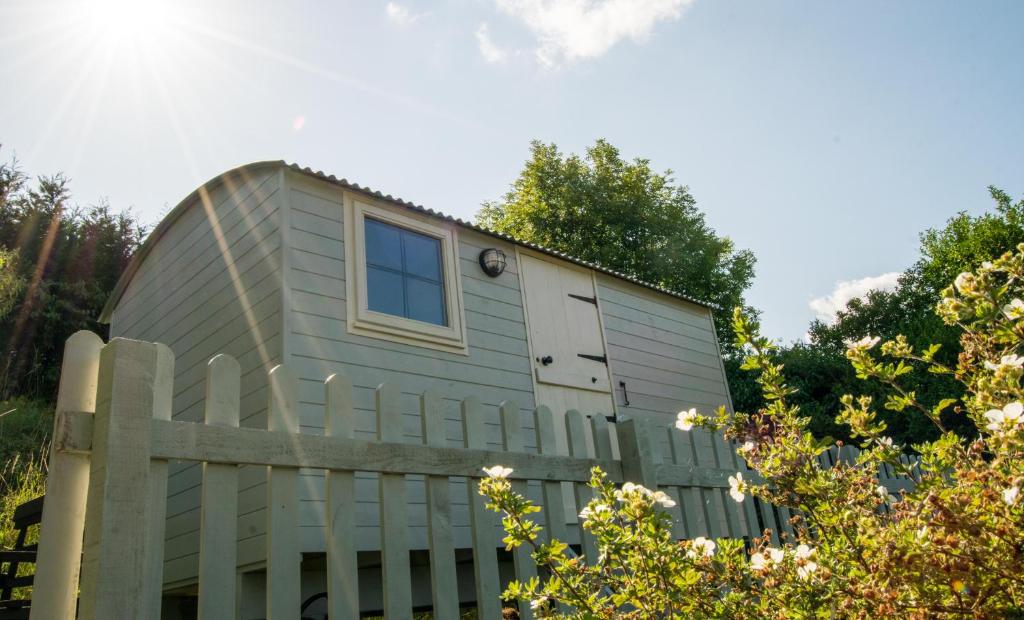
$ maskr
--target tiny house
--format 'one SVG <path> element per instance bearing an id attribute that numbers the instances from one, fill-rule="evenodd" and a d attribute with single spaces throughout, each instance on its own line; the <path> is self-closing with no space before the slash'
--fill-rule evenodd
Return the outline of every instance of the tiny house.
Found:
<path id="1" fill-rule="evenodd" d="M 401 385 L 405 440 L 422 442 L 417 400 L 426 389 L 438 392 L 446 409 L 449 439 L 460 437 L 458 402 L 469 396 L 479 397 L 489 417 L 489 444 L 501 449 L 497 407 L 506 400 L 518 404 L 525 428 L 533 426 L 531 411 L 542 403 L 557 413 L 573 408 L 589 415 L 645 419 L 668 427 L 679 410 L 695 406 L 707 411 L 730 402 L 710 309 L 701 302 L 557 252 L 523 242 L 326 174 L 277 161 L 249 164 L 221 174 L 189 194 L 153 231 L 116 287 L 102 315 L 114 336 L 166 343 L 175 354 L 174 419 L 201 421 L 206 363 L 212 356 L 226 352 L 241 363 L 241 426 L 267 428 L 267 371 L 285 363 L 298 375 L 301 431 L 322 433 L 323 378 L 338 372 L 353 380 L 358 437 L 375 437 L 374 392 L 383 380 Z M 168 491 L 164 579 L 166 591 L 187 593 L 197 581 L 200 466 L 172 464 Z M 248 591 L 258 600 L 265 554 L 265 468 L 243 467 L 238 502 L 238 557 L 243 616 Z M 303 589 L 312 595 L 322 589 L 325 511 L 322 473 L 300 475 Z M 373 588 L 373 554 L 381 549 L 376 481 L 371 474 L 356 480 L 357 528 L 351 533 L 366 556 L 368 578 L 359 582 Z M 410 477 L 408 491 L 412 549 L 427 548 L 423 483 Z M 469 548 L 465 481 L 453 480 L 453 525 L 457 547 Z"/>

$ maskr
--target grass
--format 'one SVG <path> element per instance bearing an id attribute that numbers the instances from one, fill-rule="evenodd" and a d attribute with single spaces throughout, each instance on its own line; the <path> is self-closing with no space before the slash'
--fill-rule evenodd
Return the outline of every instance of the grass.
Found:
<path id="1" fill-rule="evenodd" d="M 14 527 L 13 514 L 18 506 L 43 494 L 45 490 L 48 442 L 53 422 L 53 410 L 51 405 L 37 401 L 21 398 L 0 402 L 0 547 L 11 550 L 16 544 L 18 532 Z M 27 533 L 26 544 L 38 543 L 38 526 L 33 526 Z M 14 590 L 14 598 L 30 598 L 32 588 L 26 587 Z M 19 575 L 31 574 L 35 567 L 31 565 L 19 566 Z"/>

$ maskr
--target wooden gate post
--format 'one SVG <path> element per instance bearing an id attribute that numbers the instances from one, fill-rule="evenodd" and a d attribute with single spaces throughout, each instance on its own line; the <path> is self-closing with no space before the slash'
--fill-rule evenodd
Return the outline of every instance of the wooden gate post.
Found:
<path id="1" fill-rule="evenodd" d="M 62 448 L 62 429 L 56 428 L 53 436 L 48 470 L 47 493 L 43 508 L 30 616 L 34 620 L 72 620 L 75 615 L 89 479 L 89 455 L 66 452 Z M 94 413 L 96 408 L 97 378 L 103 341 L 96 334 L 83 330 L 72 335 L 65 344 L 56 410 L 57 414 L 76 411 Z"/>
<path id="2" fill-rule="evenodd" d="M 150 472 L 151 418 L 167 406 L 160 401 L 170 395 L 164 380 L 173 373 L 166 365 L 174 363 L 162 345 L 116 338 L 104 347 L 101 353 L 88 494 L 81 586 L 80 618 L 87 620 L 114 618 L 144 618 L 151 608 L 149 598 L 159 592 L 160 584 L 146 582 L 159 579 L 152 571 L 151 507 Z"/>

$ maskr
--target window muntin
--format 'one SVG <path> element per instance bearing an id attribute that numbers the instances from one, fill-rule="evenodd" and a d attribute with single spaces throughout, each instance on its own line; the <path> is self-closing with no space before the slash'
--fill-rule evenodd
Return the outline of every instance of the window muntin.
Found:
<path id="1" fill-rule="evenodd" d="M 367 293 L 367 306 L 369 310 L 441 326 L 448 326 L 441 240 L 437 238 L 367 217 L 364 221 Z"/>

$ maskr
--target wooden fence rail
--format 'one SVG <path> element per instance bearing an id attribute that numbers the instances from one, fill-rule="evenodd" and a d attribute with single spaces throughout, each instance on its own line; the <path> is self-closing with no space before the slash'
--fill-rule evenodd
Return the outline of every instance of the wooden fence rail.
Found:
<path id="1" fill-rule="evenodd" d="M 728 475 L 748 471 L 734 447 L 715 434 L 651 428 L 637 419 L 615 424 L 571 410 L 564 416 L 570 455 L 556 453 L 554 415 L 543 405 L 533 412 L 538 453 L 526 452 L 518 405 L 507 401 L 500 406 L 502 450 L 489 449 L 484 434 L 484 410 L 477 397 L 462 401 L 463 447 L 449 447 L 438 393 L 427 392 L 419 399 L 423 444 L 404 443 L 397 385 L 384 383 L 376 389 L 377 439 L 354 439 L 353 384 L 337 374 L 324 381 L 323 435 L 300 434 L 296 377 L 282 365 L 269 372 L 268 429 L 239 428 L 240 364 L 224 354 L 210 360 L 207 371 L 204 423 L 171 420 L 172 353 L 164 345 L 117 339 L 103 346 L 95 336 L 77 334 L 67 344 L 47 498 L 44 509 L 32 618 L 74 618 L 79 554 L 82 549 L 79 618 L 159 618 L 163 563 L 168 461 L 202 462 L 198 594 L 199 618 L 233 618 L 237 612 L 237 520 L 240 465 L 266 467 L 266 618 L 299 618 L 302 556 L 299 535 L 299 468 L 325 471 L 326 494 L 325 545 L 329 618 L 358 618 L 361 610 L 356 545 L 355 472 L 379 473 L 380 526 L 384 616 L 411 619 L 413 604 L 406 475 L 426 476 L 427 541 L 433 616 L 442 620 L 459 618 L 458 591 L 450 477 L 466 477 L 476 605 L 482 618 L 500 618 L 499 538 L 496 518 L 474 490 L 485 466 L 500 464 L 513 468 L 513 487 L 525 492 L 529 481 L 539 481 L 544 509 L 540 514 L 547 533 L 566 540 L 568 510 L 581 507 L 591 498 L 586 484 L 593 466 L 600 466 L 614 483 L 630 480 L 667 491 L 678 503 L 672 512 L 677 537 L 752 537 L 769 528 L 774 540 L 789 528 L 787 511 L 754 501 L 735 503 L 727 496 Z M 512 570 L 518 579 L 530 579 L 537 571 L 524 548 L 512 554 Z M 579 537 L 580 553 L 594 556 L 596 542 L 584 532 Z M 571 483 L 576 507 L 563 503 L 562 483 Z M 822 466 L 832 466 L 839 453 L 824 455 Z M 620 459 L 613 459 L 612 441 L 619 443 Z M 84 549 L 72 543 L 84 534 Z M 63 539 L 64 549 L 48 544 Z"/>

